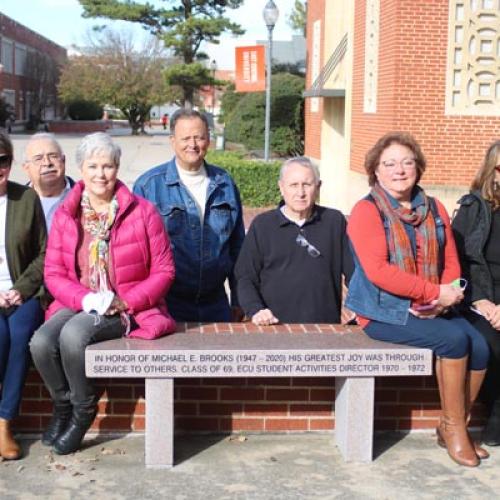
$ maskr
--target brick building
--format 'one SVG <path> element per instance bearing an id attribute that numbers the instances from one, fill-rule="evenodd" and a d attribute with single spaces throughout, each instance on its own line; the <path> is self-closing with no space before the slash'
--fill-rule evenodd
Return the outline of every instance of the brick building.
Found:
<path id="1" fill-rule="evenodd" d="M 42 119 L 51 119 L 61 115 L 61 107 L 57 99 L 58 68 L 67 59 L 66 49 L 8 17 L 0 12 L 0 59 L 2 67 L 0 74 L 0 93 L 14 109 L 16 120 L 25 121 L 29 119 L 31 114 L 38 115 Z"/>
<path id="2" fill-rule="evenodd" d="M 457 200 L 467 189 L 488 145 L 500 136 L 500 2 L 496 0 L 418 0 L 308 0 L 308 65 L 306 89 L 306 154 L 319 161 L 323 181 L 322 200 L 325 204 L 334 205 L 348 213 L 353 205 L 368 189 L 363 167 L 365 153 L 383 133 L 394 130 L 409 131 L 420 143 L 429 164 L 422 181 L 426 189 L 441 199 L 450 210 Z"/>

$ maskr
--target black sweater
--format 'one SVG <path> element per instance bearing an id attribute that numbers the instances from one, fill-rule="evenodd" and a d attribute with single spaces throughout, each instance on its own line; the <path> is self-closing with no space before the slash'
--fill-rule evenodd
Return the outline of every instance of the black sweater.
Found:
<path id="1" fill-rule="evenodd" d="M 337 210 L 316 206 L 312 217 L 301 227 L 290 221 L 277 209 L 261 214 L 254 220 L 244 241 L 235 269 L 239 301 L 246 314 L 250 317 L 261 309 L 269 308 L 282 323 L 339 323 L 342 294 L 342 273 L 348 281 L 354 268 L 345 230 L 346 224 L 344 216 Z M 296 241 L 299 233 L 321 253 L 316 257 L 311 256 L 306 246 L 300 246 Z"/>

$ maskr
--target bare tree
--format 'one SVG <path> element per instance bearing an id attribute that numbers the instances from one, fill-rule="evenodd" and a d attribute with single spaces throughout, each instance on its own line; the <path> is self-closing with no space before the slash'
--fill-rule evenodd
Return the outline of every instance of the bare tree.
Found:
<path id="1" fill-rule="evenodd" d="M 88 36 L 88 46 L 80 49 L 81 55 L 72 57 L 63 71 L 59 88 L 60 95 L 66 103 L 81 98 L 104 105 L 110 105 L 120 109 L 129 121 L 133 134 L 144 133 L 144 125 L 152 106 L 165 102 L 173 97 L 165 83 L 162 73 L 166 64 L 166 57 L 164 49 L 160 41 L 154 37 L 148 37 L 140 44 L 136 43 L 131 32 L 122 32 L 105 29 Z"/>
<path id="2" fill-rule="evenodd" d="M 31 49 L 26 56 L 25 75 L 27 79 L 27 84 L 25 90 L 29 91 L 30 95 L 30 109 L 29 124 L 35 128 L 45 117 L 46 110 L 50 106 L 54 106 L 54 111 L 57 104 L 57 85 L 60 77 L 61 65 L 52 58 L 45 54 Z"/>

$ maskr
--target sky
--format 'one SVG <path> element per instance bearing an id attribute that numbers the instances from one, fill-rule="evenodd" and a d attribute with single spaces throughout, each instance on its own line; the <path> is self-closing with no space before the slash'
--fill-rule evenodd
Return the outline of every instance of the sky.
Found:
<path id="1" fill-rule="evenodd" d="M 132 24 L 94 19 L 85 19 L 81 18 L 82 8 L 77 0 L 0 0 L 0 12 L 10 17 L 31 29 L 67 48 L 84 44 L 85 33 L 95 25 L 107 24 L 111 26 L 123 27 Z M 262 11 L 268 0 L 245 0 L 242 6 L 238 10 L 227 9 L 227 14 L 232 20 L 240 24 L 247 32 L 242 36 L 237 38 L 227 35 L 222 38 L 220 45 L 210 45 L 205 49 L 211 60 L 216 59 L 218 69 L 234 69 L 234 46 L 254 45 L 256 40 L 263 40 L 267 38 L 267 30 L 262 17 Z M 295 0 L 274 0 L 279 9 L 280 13 L 273 35 L 275 40 L 289 40 L 293 33 L 287 22 Z M 167 0 L 149 0 L 152 4 L 165 5 L 172 2 Z"/>

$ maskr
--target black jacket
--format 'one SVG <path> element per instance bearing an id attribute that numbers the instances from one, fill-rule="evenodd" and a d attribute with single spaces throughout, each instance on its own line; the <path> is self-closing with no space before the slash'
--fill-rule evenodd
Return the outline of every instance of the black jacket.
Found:
<path id="1" fill-rule="evenodd" d="M 341 212 L 316 205 L 312 217 L 300 228 L 284 216 L 278 208 L 262 214 L 255 218 L 244 241 L 235 269 L 240 304 L 247 315 L 251 316 L 261 309 L 269 308 L 282 323 L 339 323 L 342 298 L 342 274 L 349 280 L 353 270 L 353 263 L 346 235 L 346 221 Z M 307 246 L 301 246 L 296 241 L 299 234 L 320 252 L 319 256 L 311 256 Z"/>
<path id="2" fill-rule="evenodd" d="M 465 300 L 468 304 L 481 299 L 487 299 L 493 302 L 494 296 L 493 279 L 484 255 L 485 246 L 488 240 L 491 228 L 492 215 L 491 206 L 481 195 L 479 191 L 474 191 L 461 198 L 458 202 L 460 206 L 452 224 L 462 269 L 462 276 L 468 280 Z"/>

